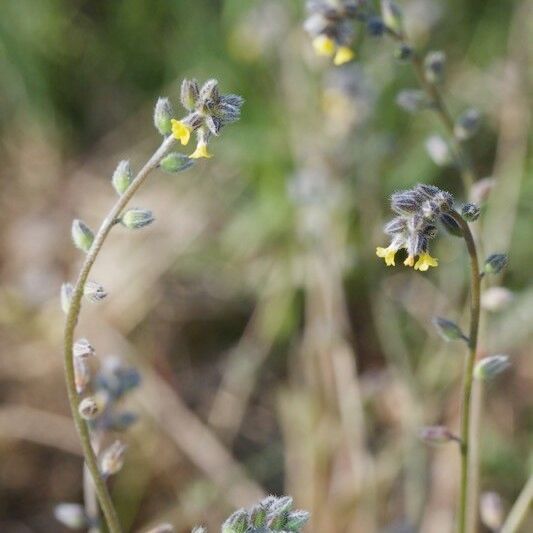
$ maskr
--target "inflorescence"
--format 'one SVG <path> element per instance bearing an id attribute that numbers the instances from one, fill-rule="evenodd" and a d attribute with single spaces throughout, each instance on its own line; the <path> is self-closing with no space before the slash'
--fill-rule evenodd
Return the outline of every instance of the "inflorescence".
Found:
<path id="1" fill-rule="evenodd" d="M 438 266 L 438 260 L 430 255 L 428 250 L 429 240 L 437 236 L 437 221 L 442 221 L 446 214 L 453 206 L 453 198 L 451 194 L 431 185 L 419 184 L 414 189 L 394 193 L 391 198 L 391 208 L 398 216 L 385 225 L 384 232 L 391 236 L 391 242 L 387 248 L 377 247 L 376 252 L 377 256 L 383 258 L 387 266 L 395 266 L 395 255 L 401 249 L 406 249 L 408 255 L 403 264 L 412 267 L 416 270 L 427 271 L 430 266 L 434 267 Z"/>

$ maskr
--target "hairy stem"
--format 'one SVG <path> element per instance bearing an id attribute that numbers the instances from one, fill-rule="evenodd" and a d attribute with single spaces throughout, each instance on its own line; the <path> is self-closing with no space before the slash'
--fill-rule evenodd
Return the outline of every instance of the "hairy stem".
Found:
<path id="1" fill-rule="evenodd" d="M 467 524 L 469 509 L 473 502 L 469 501 L 468 495 L 469 477 L 470 472 L 469 465 L 469 459 L 471 451 L 470 433 L 471 417 L 471 405 L 474 367 L 476 358 L 480 313 L 480 284 L 481 280 L 478 257 L 475 241 L 468 225 L 458 213 L 452 210 L 449 214 L 461 227 L 470 258 L 471 274 L 470 305 L 470 331 L 468 343 L 469 352 L 465 362 L 465 366 L 462 396 L 461 429 L 461 473 L 459 507 L 458 528 L 459 533 L 465 533 L 467 529 Z"/>
<path id="2" fill-rule="evenodd" d="M 79 397 L 76 390 L 73 354 L 74 331 L 79 317 L 84 287 L 94 263 L 113 225 L 135 193 L 143 184 L 152 170 L 156 168 L 159 163 L 175 142 L 175 138 L 167 137 L 149 160 L 139 172 L 126 191 L 116 202 L 102 223 L 91 247 L 86 256 L 74 287 L 67 315 L 64 336 L 64 357 L 65 377 L 70 407 L 77 431 L 79 435 L 86 464 L 94 483 L 94 488 L 110 533 L 121 533 L 121 527 L 106 484 L 100 472 L 96 455 L 92 447 L 89 428 L 78 412 Z"/>

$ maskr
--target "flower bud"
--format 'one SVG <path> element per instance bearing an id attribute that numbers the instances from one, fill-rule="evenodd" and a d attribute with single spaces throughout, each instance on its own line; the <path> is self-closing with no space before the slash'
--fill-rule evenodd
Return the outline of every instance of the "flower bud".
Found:
<path id="1" fill-rule="evenodd" d="M 169 135 L 171 132 L 171 120 L 173 116 L 173 112 L 172 107 L 168 98 L 164 98 L 160 97 L 157 101 L 154 110 L 154 125 L 161 135 Z"/>
<path id="2" fill-rule="evenodd" d="M 404 43 L 395 48 L 393 54 L 395 59 L 399 61 L 409 61 L 414 56 L 414 51 L 412 47 Z"/>
<path id="3" fill-rule="evenodd" d="M 506 355 L 496 355 L 483 358 L 476 363 L 474 370 L 474 377 L 482 381 L 487 381 L 491 380 L 504 371 L 510 366 L 509 357 Z"/>
<path id="4" fill-rule="evenodd" d="M 94 234 L 90 228 L 82 221 L 78 219 L 75 219 L 72 224 L 71 233 L 73 241 L 76 247 L 84 252 L 88 252 L 94 240 Z"/>
<path id="5" fill-rule="evenodd" d="M 54 518 L 69 529 L 82 529 L 87 527 L 88 522 L 83 505 L 74 503 L 60 503 L 54 507 Z"/>
<path id="6" fill-rule="evenodd" d="M 367 30 L 370 35 L 377 37 L 383 35 L 386 28 L 384 23 L 380 16 L 371 16 L 367 19 L 366 26 Z"/>
<path id="7" fill-rule="evenodd" d="M 267 514 L 267 509 L 261 504 L 257 504 L 252 510 L 250 514 L 250 518 L 252 527 L 256 528 L 260 528 L 266 526 Z"/>
<path id="8" fill-rule="evenodd" d="M 480 501 L 480 514 L 481 520 L 485 526 L 494 531 L 499 531 L 503 523 L 504 517 L 504 511 L 501 497 L 495 492 L 486 492 L 481 494 Z"/>
<path id="9" fill-rule="evenodd" d="M 465 111 L 457 120 L 454 127 L 454 134 L 460 141 L 467 140 L 474 136 L 480 127 L 481 116 L 478 110 L 472 108 Z"/>
<path id="10" fill-rule="evenodd" d="M 189 111 L 193 110 L 199 97 L 199 89 L 198 84 L 196 80 L 190 80 L 184 79 L 181 86 L 180 99 L 183 107 Z"/>
<path id="11" fill-rule="evenodd" d="M 186 170 L 194 164 L 194 161 L 187 156 L 178 152 L 171 152 L 163 158 L 159 164 L 159 167 L 166 172 L 171 173 L 177 173 Z"/>
<path id="12" fill-rule="evenodd" d="M 61 287 L 60 296 L 61 305 L 62 311 L 66 314 L 68 313 L 72 296 L 73 288 L 72 283 L 63 283 Z"/>
<path id="13" fill-rule="evenodd" d="M 439 220 L 442 224 L 448 233 L 456 237 L 463 237 L 463 233 L 461 228 L 457 222 L 449 214 L 443 213 L 439 215 Z"/>
<path id="14" fill-rule="evenodd" d="M 140 208 L 131 208 L 124 212 L 120 219 L 121 224 L 130 229 L 138 229 L 142 228 L 151 224 L 155 219 L 151 211 L 146 209 Z"/>
<path id="15" fill-rule="evenodd" d="M 146 532 L 147 533 L 174 533 L 175 531 L 174 527 L 169 523 L 163 523 L 153 528 Z M 193 532 L 196 530 L 199 528 L 195 528 Z"/>
<path id="16" fill-rule="evenodd" d="M 401 191 L 394 193 L 391 197 L 391 209 L 395 212 L 402 215 L 410 215 L 418 212 L 420 208 L 420 203 L 417 194 L 412 191 Z"/>
<path id="17" fill-rule="evenodd" d="M 244 509 L 240 509 L 232 514 L 224 523 L 222 526 L 222 533 L 245 533 L 248 531 L 249 523 L 249 518 L 247 513 Z"/>
<path id="18" fill-rule="evenodd" d="M 435 317 L 432 321 L 437 330 L 439 334 L 443 339 L 447 341 L 458 340 L 463 340 L 468 341 L 468 337 L 466 337 L 462 331 L 456 323 L 452 321 L 439 317 Z"/>
<path id="19" fill-rule="evenodd" d="M 436 445 L 445 444 L 450 442 L 459 440 L 458 437 L 451 433 L 449 429 L 444 426 L 428 426 L 420 429 L 419 433 L 419 437 L 424 443 L 432 445 Z"/>
<path id="20" fill-rule="evenodd" d="M 127 445 L 117 440 L 103 452 L 100 462 L 101 471 L 105 477 L 115 474 L 123 468 L 125 452 L 127 448 Z"/>
<path id="21" fill-rule="evenodd" d="M 448 145 L 442 137 L 438 135 L 431 135 L 426 141 L 425 146 L 428 153 L 433 162 L 439 166 L 446 166 L 452 162 L 452 158 L 450 150 Z"/>
<path id="22" fill-rule="evenodd" d="M 440 51 L 434 51 L 428 53 L 425 58 L 424 63 L 424 71 L 426 80 L 431 83 L 436 84 L 441 83 L 444 78 L 444 73 L 446 60 L 446 56 L 444 52 Z"/>
<path id="23" fill-rule="evenodd" d="M 488 311 L 495 312 L 500 311 L 508 306 L 514 297 L 513 293 L 508 289 L 504 287 L 494 286 L 485 290 L 481 296 L 481 307 Z"/>
<path id="24" fill-rule="evenodd" d="M 115 170 L 112 177 L 112 184 L 118 194 L 121 195 L 127 190 L 129 186 L 132 182 L 134 178 L 132 173 L 129 161 L 125 160 L 120 161 Z"/>
<path id="25" fill-rule="evenodd" d="M 396 100 L 397 105 L 406 111 L 412 113 L 414 113 L 428 107 L 428 101 L 426 96 L 423 91 L 419 90 L 403 90 L 398 93 Z"/>
<path id="26" fill-rule="evenodd" d="M 293 502 L 292 497 L 288 496 L 283 496 L 276 499 L 271 505 L 269 511 L 271 513 L 279 513 L 287 511 L 288 512 L 292 508 Z"/>
<path id="27" fill-rule="evenodd" d="M 283 531 L 287 529 L 286 528 L 289 516 L 289 512 L 285 510 L 281 511 L 275 511 L 270 517 L 268 521 L 268 526 L 271 530 L 276 531 Z"/>
<path id="28" fill-rule="evenodd" d="M 401 35 L 403 34 L 403 28 L 402 13 L 398 5 L 391 0 L 381 0 L 381 11 L 382 17 L 386 27 L 398 34 Z"/>
<path id="29" fill-rule="evenodd" d="M 479 218 L 480 212 L 480 208 L 476 204 L 472 203 L 467 203 L 462 207 L 461 214 L 464 219 L 470 222 L 474 222 Z"/>
<path id="30" fill-rule="evenodd" d="M 505 254 L 500 254 L 496 253 L 489 256 L 484 263 L 483 272 L 487 274 L 497 274 L 501 272 L 507 265 L 508 261 L 508 256 Z"/>
<path id="31" fill-rule="evenodd" d="M 301 510 L 297 510 L 290 513 L 287 521 L 285 527 L 287 531 L 299 531 L 305 524 L 309 519 L 310 514 L 306 511 Z"/>
<path id="32" fill-rule="evenodd" d="M 78 411 L 81 417 L 86 420 L 92 420 L 96 418 L 102 411 L 101 406 L 95 397 L 90 396 L 81 400 L 78 407 Z"/>
<path id="33" fill-rule="evenodd" d="M 90 300 L 97 303 L 103 300 L 107 295 L 107 294 L 103 286 L 93 281 L 86 281 L 84 288 L 84 295 Z"/>
<path id="34" fill-rule="evenodd" d="M 83 358 L 87 358 L 94 355 L 95 351 L 94 347 L 90 344 L 88 340 L 84 338 L 80 338 L 74 343 L 73 348 L 73 353 L 74 357 Z"/>

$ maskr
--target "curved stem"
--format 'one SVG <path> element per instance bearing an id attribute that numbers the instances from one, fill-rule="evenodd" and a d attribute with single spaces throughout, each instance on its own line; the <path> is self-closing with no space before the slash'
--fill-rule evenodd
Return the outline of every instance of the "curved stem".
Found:
<path id="1" fill-rule="evenodd" d="M 465 366 L 462 396 L 461 433 L 461 472 L 458 529 L 459 533 L 466 533 L 469 506 L 472 502 L 468 502 L 469 464 L 470 447 L 471 401 L 472 395 L 473 375 L 476 357 L 480 314 L 480 286 L 481 278 L 476 245 L 468 224 L 464 220 L 458 213 L 452 210 L 449 214 L 461 227 L 470 258 L 471 274 L 470 315 L 470 331 L 468 343 L 469 352 L 465 362 Z"/>
<path id="2" fill-rule="evenodd" d="M 77 431 L 78 431 L 86 464 L 94 483 L 94 488 L 108 526 L 110 533 L 121 533 L 121 527 L 106 484 L 100 472 L 97 459 L 91 444 L 90 432 L 87 425 L 78 412 L 79 397 L 76 390 L 73 354 L 74 331 L 79 317 L 84 287 L 94 263 L 111 229 L 127 204 L 136 192 L 142 185 L 151 171 L 156 168 L 161 160 L 175 142 L 174 137 L 167 137 L 150 159 L 139 172 L 125 193 L 121 195 L 102 223 L 91 247 L 86 256 L 74 287 L 66 319 L 64 335 L 64 358 L 65 376 L 70 407 Z"/>
<path id="3" fill-rule="evenodd" d="M 499 533 L 516 533 L 528 514 L 533 500 L 533 473 L 532 473 L 510 511 Z"/>

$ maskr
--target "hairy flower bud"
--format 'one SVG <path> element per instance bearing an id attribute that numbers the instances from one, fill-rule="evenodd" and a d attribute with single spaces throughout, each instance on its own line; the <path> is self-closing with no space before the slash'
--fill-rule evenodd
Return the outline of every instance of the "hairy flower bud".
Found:
<path id="1" fill-rule="evenodd" d="M 103 286 L 93 281 L 87 281 L 84 286 L 84 295 L 90 300 L 96 303 L 102 301 L 107 295 L 107 294 Z"/>
<path id="2" fill-rule="evenodd" d="M 455 322 L 439 317 L 435 317 L 432 321 L 437 330 L 439 334 L 444 340 L 448 341 L 459 340 L 463 340 L 468 341 L 468 337 L 464 335 L 464 334 L 460 328 Z"/>
<path id="3" fill-rule="evenodd" d="M 161 135 L 168 135 L 172 132 L 171 121 L 173 117 L 173 112 L 172 107 L 168 98 L 159 97 L 157 101 L 154 110 L 154 125 Z"/>
<path id="4" fill-rule="evenodd" d="M 401 215 L 410 215 L 416 213 L 420 208 L 420 204 L 418 196 L 412 191 L 401 191 L 394 193 L 391 197 L 391 209 L 395 212 Z"/>
<path id="5" fill-rule="evenodd" d="M 72 283 L 63 283 L 61 287 L 60 296 L 61 307 L 62 311 L 66 314 L 68 313 L 72 296 L 73 288 Z"/>
<path id="6" fill-rule="evenodd" d="M 508 261 L 508 256 L 505 254 L 500 254 L 496 253 L 489 256 L 484 263 L 483 272 L 487 274 L 497 274 L 501 272 L 507 265 Z"/>
<path id="7" fill-rule="evenodd" d="M 414 54 L 414 51 L 412 47 L 404 43 L 395 48 L 393 54 L 395 59 L 399 61 L 406 61 L 411 60 Z"/>
<path id="8" fill-rule="evenodd" d="M 189 111 L 193 110 L 196 104 L 199 97 L 199 88 L 197 80 L 192 80 L 184 79 L 181 86 L 180 99 L 183 107 Z"/>
<path id="9" fill-rule="evenodd" d="M 479 218 L 480 212 L 480 208 L 476 204 L 472 203 L 467 203 L 462 207 L 461 214 L 464 219 L 470 222 L 474 222 Z"/>
<path id="10" fill-rule="evenodd" d="M 86 338 L 80 338 L 74 343 L 73 348 L 73 353 L 74 357 L 85 358 L 95 355 L 95 350 L 93 346 L 89 342 Z"/>
<path id="11" fill-rule="evenodd" d="M 120 221 L 122 225 L 129 229 L 138 229 L 142 228 L 151 224 L 155 219 L 151 211 L 147 209 L 139 208 L 131 208 L 126 210 L 120 218 Z"/>
<path id="12" fill-rule="evenodd" d="M 115 170 L 112 177 L 112 182 L 113 186 L 118 194 L 121 195 L 126 191 L 133 180 L 133 176 L 130 165 L 129 161 L 125 160 L 120 161 Z"/>
<path id="13" fill-rule="evenodd" d="M 257 528 L 263 527 L 266 525 L 267 515 L 267 511 L 266 507 L 261 504 L 257 504 L 252 510 L 250 514 L 250 518 L 252 527 Z"/>
<path id="14" fill-rule="evenodd" d="M 249 520 L 248 513 L 244 509 L 240 509 L 232 514 L 224 523 L 222 526 L 222 533 L 247 533 L 249 525 Z"/>
<path id="15" fill-rule="evenodd" d="M 92 420 L 96 418 L 102 411 L 102 407 L 95 397 L 89 396 L 81 400 L 78 407 L 78 411 L 81 417 L 86 420 Z"/>
<path id="16" fill-rule="evenodd" d="M 82 505 L 74 503 L 60 503 L 54 507 L 54 516 L 58 522 L 59 522 L 69 529 L 82 529 L 87 527 L 88 521 L 84 508 Z"/>
<path id="17" fill-rule="evenodd" d="M 444 73 L 446 60 L 446 56 L 444 52 L 440 51 L 432 51 L 427 54 L 424 61 L 424 72 L 426 80 L 433 84 L 437 84 L 442 82 L 444 78 Z"/>
<path id="18" fill-rule="evenodd" d="M 436 445 L 445 444 L 450 442 L 459 440 L 447 427 L 443 426 L 429 426 L 419 429 L 419 438 L 427 444 Z"/>
<path id="19" fill-rule="evenodd" d="M 467 140 L 474 136 L 480 127 L 481 116 L 478 110 L 472 108 L 467 110 L 462 114 L 460 115 L 455 124 L 454 129 L 454 134 L 460 141 Z"/>
<path id="20" fill-rule="evenodd" d="M 504 371 L 510 366 L 509 357 L 506 355 L 496 355 L 492 356 L 486 357 L 478 361 L 474 369 L 474 377 L 482 381 L 489 381 Z"/>
<path id="21" fill-rule="evenodd" d="M 177 173 L 186 170 L 194 164 L 194 161 L 187 156 L 178 152 L 171 152 L 163 158 L 159 164 L 159 167 L 166 172 L 171 173 Z"/>
<path id="22" fill-rule="evenodd" d="M 127 449 L 127 445 L 117 440 L 103 452 L 101 457 L 100 464 L 102 474 L 106 477 L 116 474 L 123 467 L 126 449 Z"/>
<path id="23" fill-rule="evenodd" d="M 401 10 L 397 4 L 391 0 L 381 0 L 381 11 L 382 17 L 386 27 L 398 34 L 401 35 L 403 34 L 403 16 Z"/>
<path id="24" fill-rule="evenodd" d="M 84 252 L 88 252 L 94 240 L 94 234 L 92 230 L 82 221 L 78 219 L 75 219 L 72 224 L 71 231 L 72 239 L 76 247 Z"/>
<path id="25" fill-rule="evenodd" d="M 308 512 L 301 510 L 297 510 L 290 513 L 286 522 L 285 527 L 287 531 L 299 531 L 305 524 L 309 519 L 310 514 Z"/>

